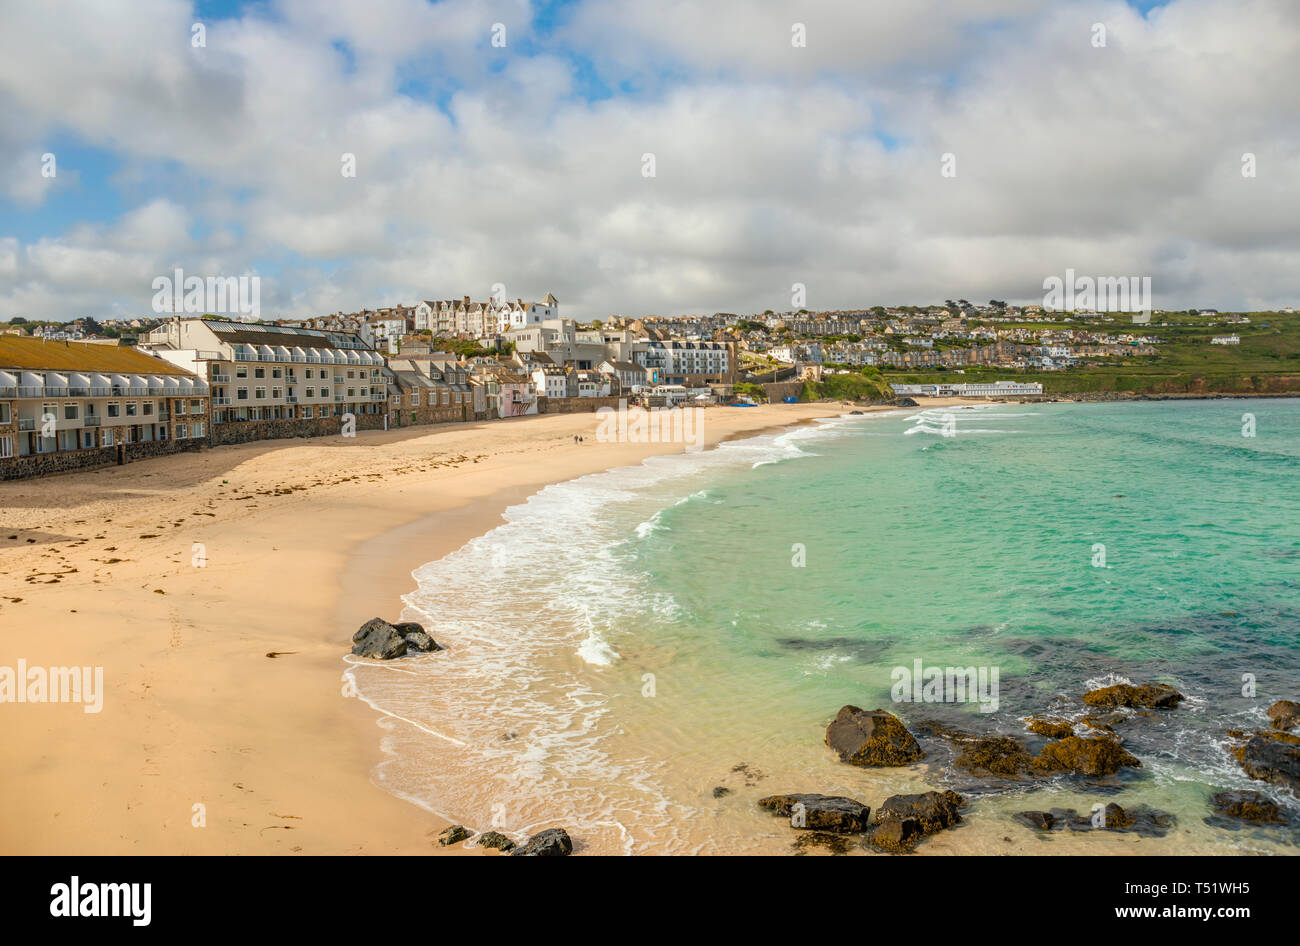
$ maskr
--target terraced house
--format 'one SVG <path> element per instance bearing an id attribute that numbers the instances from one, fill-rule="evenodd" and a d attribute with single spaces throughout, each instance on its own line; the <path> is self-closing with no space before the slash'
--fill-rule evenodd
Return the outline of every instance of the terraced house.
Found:
<path id="1" fill-rule="evenodd" d="M 209 432 L 209 388 L 203 379 L 178 365 L 134 349 L 117 345 L 6 336 L 0 338 L 0 478 L 12 479 L 125 462 L 144 457 L 195 449 L 206 443 Z"/>
<path id="2" fill-rule="evenodd" d="M 384 374 L 384 358 L 357 334 L 210 319 L 176 319 L 153 330 L 142 346 L 207 381 L 212 391 L 212 444 L 223 444 L 273 438 L 335 434 L 345 430 L 383 427 L 387 413 L 388 381 Z"/>

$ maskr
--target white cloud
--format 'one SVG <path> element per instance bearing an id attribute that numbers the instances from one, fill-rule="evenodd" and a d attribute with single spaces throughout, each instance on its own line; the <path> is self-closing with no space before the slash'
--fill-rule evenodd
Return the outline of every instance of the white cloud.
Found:
<path id="1" fill-rule="evenodd" d="M 0 243 L 0 315 L 61 317 L 148 308 L 150 278 L 175 266 L 238 273 L 282 265 L 264 284 L 264 312 L 301 315 L 424 298 L 486 294 L 496 281 L 531 299 L 552 289 L 574 316 L 786 308 L 792 281 L 806 283 L 813 307 L 967 298 L 1034 299 L 1045 276 L 1064 272 L 1153 275 L 1158 305 L 1291 305 L 1299 249 L 1300 131 L 1292 101 L 1300 72 L 1300 8 L 1258 0 L 1177 0 L 1143 17 L 1124 4 L 1022 0 L 801 3 L 797 17 L 780 3 L 586 3 L 565 14 L 550 39 L 534 31 L 522 2 L 489 9 L 468 0 L 344 5 L 281 2 L 208 27 L 206 49 L 191 48 L 189 6 L 168 0 L 112 8 L 94 4 L 0 7 L 0 160 L 13 167 L 0 194 L 30 216 L 44 197 L 22 169 L 58 135 L 107 151 L 124 164 L 114 180 L 136 203 L 120 220 L 58 227 L 40 236 Z M 614 97 L 588 103 L 589 64 Z M 402 93 L 408 82 L 443 99 L 450 116 L 432 102 Z M 509 27 L 506 50 L 488 45 L 492 22 Z M 795 19 L 808 25 L 808 48 L 789 46 Z M 1241 155 L 1257 155 L 1258 178 L 1241 177 Z M 943 153 L 957 155 L 957 178 L 939 175 Z M 356 154 L 357 178 L 340 175 L 342 153 Z M 656 154 L 657 177 L 641 176 L 642 153 Z M 1108 26 L 1104 50 L 1089 42 L 1096 21 Z"/>

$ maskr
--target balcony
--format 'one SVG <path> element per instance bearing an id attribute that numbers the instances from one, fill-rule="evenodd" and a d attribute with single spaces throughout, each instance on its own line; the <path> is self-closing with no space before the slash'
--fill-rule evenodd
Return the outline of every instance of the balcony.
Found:
<path id="1" fill-rule="evenodd" d="M 212 400 L 214 406 L 227 406 L 231 404 L 231 398 L 227 397 L 214 397 Z"/>
<path id="2" fill-rule="evenodd" d="M 210 380 L 214 383 L 229 383 L 231 380 L 231 376 L 227 374 L 213 374 Z"/>
<path id="3" fill-rule="evenodd" d="M 339 403 L 343 403 L 345 400 L 345 396 L 340 394 L 338 395 L 334 395 L 334 402 Z"/>
<path id="4" fill-rule="evenodd" d="M 101 418 L 97 415 L 85 415 L 82 419 L 82 427 L 99 427 L 101 424 Z"/>
<path id="5" fill-rule="evenodd" d="M 170 412 L 165 410 L 159 410 L 157 417 L 158 422 L 167 422 L 170 418 Z"/>
<path id="6" fill-rule="evenodd" d="M 296 395 L 288 395 L 285 399 L 287 403 L 292 404 L 298 403 L 299 399 Z"/>
<path id="7" fill-rule="evenodd" d="M 36 429 L 36 422 L 35 418 L 19 418 L 18 419 L 18 431 L 31 431 Z"/>

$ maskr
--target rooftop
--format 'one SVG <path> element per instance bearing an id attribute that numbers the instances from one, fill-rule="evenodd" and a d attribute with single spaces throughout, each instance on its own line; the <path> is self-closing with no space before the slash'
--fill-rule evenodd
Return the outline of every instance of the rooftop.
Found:
<path id="1" fill-rule="evenodd" d="M 0 336 L 0 368 L 129 374 L 190 375 L 188 371 L 163 359 L 151 356 L 134 348 L 75 341 L 46 341 L 41 339 L 12 336 Z"/>

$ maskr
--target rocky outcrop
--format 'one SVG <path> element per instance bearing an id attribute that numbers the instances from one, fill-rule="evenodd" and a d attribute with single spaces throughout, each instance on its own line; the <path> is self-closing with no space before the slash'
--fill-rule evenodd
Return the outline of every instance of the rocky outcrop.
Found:
<path id="1" fill-rule="evenodd" d="M 826 730 L 826 744 L 839 755 L 840 760 L 853 765 L 867 767 L 902 766 L 911 764 L 924 758 L 925 754 L 915 739 L 898 718 L 883 710 L 866 711 L 846 704 Z"/>
<path id="2" fill-rule="evenodd" d="M 352 655 L 377 659 L 392 659 L 404 656 L 411 652 L 432 652 L 444 649 L 426 633 L 421 625 L 415 622 L 402 622 L 394 625 L 377 617 L 364 623 L 353 636 Z"/>
<path id="3" fill-rule="evenodd" d="M 564 829 L 556 828 L 543 831 L 529 838 L 523 845 L 512 851 L 511 856 L 566 856 L 572 853 L 573 846 L 570 837 Z"/>
<path id="4" fill-rule="evenodd" d="M 865 846 L 890 853 L 909 853 L 927 836 L 961 823 L 960 808 L 966 801 L 953 791 L 932 791 L 919 794 L 890 796 L 877 811 L 876 820 L 865 840 Z"/>
<path id="5" fill-rule="evenodd" d="M 1053 739 L 1059 739 L 1074 735 L 1073 727 L 1068 721 L 1053 717 L 1033 716 L 1026 720 L 1028 731 Z"/>
<path id="6" fill-rule="evenodd" d="M 1103 737 L 1085 739 L 1077 736 L 1071 736 L 1050 743 L 1042 749 L 1032 764 L 1034 771 L 1044 775 L 1067 773 L 1094 777 L 1114 775 L 1123 767 L 1141 767 L 1141 762 L 1129 753 L 1115 740 Z"/>
<path id="7" fill-rule="evenodd" d="M 452 825 L 440 833 L 437 838 L 439 846 L 449 846 L 459 843 L 472 837 L 472 833 L 463 826 L 459 825 Z"/>
<path id="8" fill-rule="evenodd" d="M 791 819 L 792 826 L 817 831 L 842 834 L 854 834 L 866 831 L 870 824 L 870 807 L 848 797 L 797 793 L 768 796 L 757 801 L 761 808 Z"/>
<path id="9" fill-rule="evenodd" d="M 392 625 L 380 618 L 376 617 L 364 623 L 353 636 L 352 654 L 356 656 L 379 659 L 391 659 L 405 656 L 409 645 Z"/>
<path id="10" fill-rule="evenodd" d="M 1287 787 L 1300 795 L 1300 737 L 1284 732 L 1263 731 L 1249 735 L 1244 745 L 1232 750 L 1244 770 L 1251 778 L 1267 781 Z"/>
<path id="11" fill-rule="evenodd" d="M 1056 818 L 1052 813 L 1041 811 L 1025 811 L 1014 814 L 1013 819 L 1036 830 L 1049 831 L 1056 825 Z"/>
<path id="12" fill-rule="evenodd" d="M 516 848 L 515 842 L 503 834 L 495 831 L 487 831 L 479 836 L 477 843 L 480 847 L 496 849 L 504 853 L 508 853 Z"/>
<path id="13" fill-rule="evenodd" d="M 1273 729 L 1289 730 L 1300 726 L 1300 703 L 1287 700 L 1282 700 L 1275 703 L 1267 709 L 1267 714 L 1272 721 Z"/>
<path id="14" fill-rule="evenodd" d="M 1278 805 L 1259 792 L 1248 791 L 1225 791 L 1216 793 L 1211 796 L 1211 807 L 1218 814 L 1256 824 L 1268 824 L 1285 823 L 1289 820 Z"/>
<path id="15" fill-rule="evenodd" d="M 1119 684 L 1094 690 L 1084 694 L 1083 700 L 1087 705 L 1106 708 L 1122 707 L 1173 708 L 1184 699 L 1183 695 L 1171 686 L 1164 684 L 1148 683 L 1143 685 Z"/>

